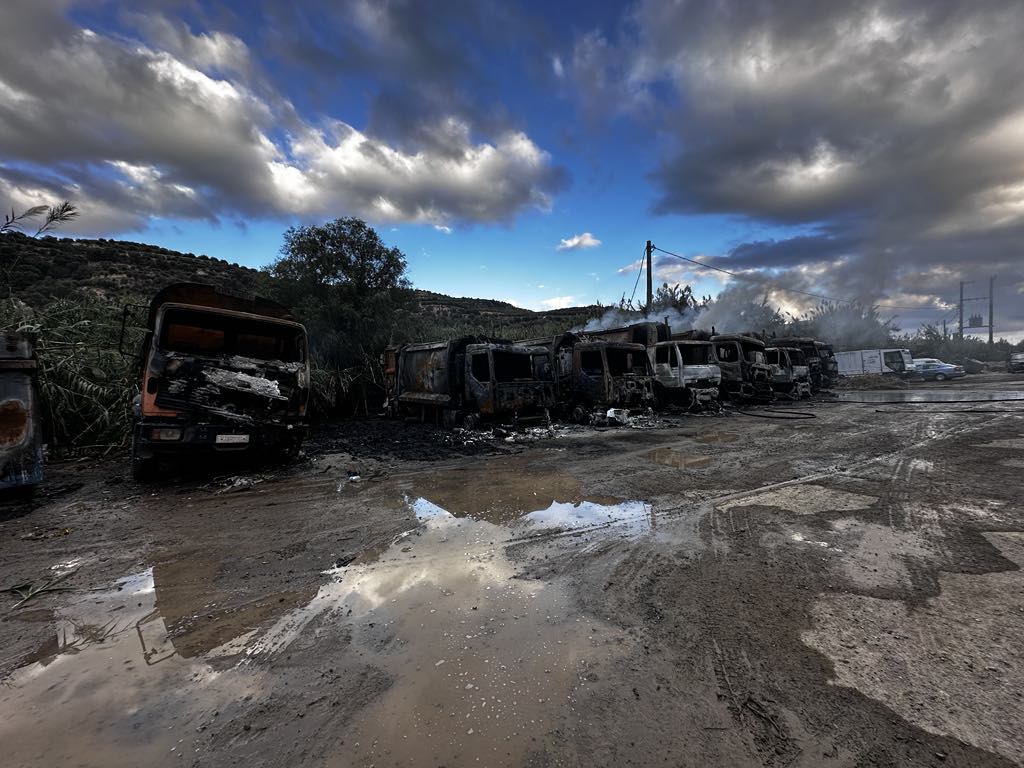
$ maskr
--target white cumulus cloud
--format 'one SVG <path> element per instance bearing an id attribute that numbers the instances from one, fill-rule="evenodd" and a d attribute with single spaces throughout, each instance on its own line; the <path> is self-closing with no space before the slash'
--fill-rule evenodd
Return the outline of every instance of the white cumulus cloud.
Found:
<path id="1" fill-rule="evenodd" d="M 601 245 L 601 241 L 595 237 L 589 232 L 584 232 L 568 238 L 562 239 L 556 249 L 557 251 L 576 250 L 596 247 Z"/>

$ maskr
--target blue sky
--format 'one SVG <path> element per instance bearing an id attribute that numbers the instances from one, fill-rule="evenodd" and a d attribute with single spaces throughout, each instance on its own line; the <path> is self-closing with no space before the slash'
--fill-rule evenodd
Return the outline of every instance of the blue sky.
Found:
<path id="1" fill-rule="evenodd" d="M 498 298 L 531 308 L 614 301 L 632 292 L 644 240 L 743 275 L 730 281 L 660 256 L 656 278 L 691 284 L 698 295 L 754 286 L 787 312 L 803 312 L 815 301 L 789 289 L 882 303 L 907 329 L 948 316 L 960 282 L 996 275 L 1006 333 L 1024 334 L 1024 269 L 1015 251 L 1024 230 L 1024 67 L 1019 53 L 1024 10 L 1011 0 L 988 0 L 964 8 L 918 0 L 837 5 L 776 0 L 761 2 L 514 3 L 464 0 L 318 3 L 61 0 L 13 0 L 0 39 L 0 197 L 16 207 L 70 197 L 83 209 L 76 234 L 133 239 L 262 267 L 275 257 L 286 227 L 354 214 L 366 219 L 407 255 L 413 283 L 447 294 Z"/>

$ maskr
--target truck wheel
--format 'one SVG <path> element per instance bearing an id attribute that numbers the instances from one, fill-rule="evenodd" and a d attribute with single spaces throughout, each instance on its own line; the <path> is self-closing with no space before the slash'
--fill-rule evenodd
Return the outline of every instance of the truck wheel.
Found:
<path id="1" fill-rule="evenodd" d="M 157 478 L 159 467 L 159 460 L 157 456 L 142 457 L 138 455 L 138 450 L 137 445 L 133 442 L 131 461 L 131 469 L 133 481 L 142 482 L 152 482 Z"/>

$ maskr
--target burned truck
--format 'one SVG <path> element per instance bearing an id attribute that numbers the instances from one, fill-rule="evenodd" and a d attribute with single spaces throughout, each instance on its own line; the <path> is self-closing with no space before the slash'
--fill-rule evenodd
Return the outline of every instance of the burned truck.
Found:
<path id="1" fill-rule="evenodd" d="M 714 354 L 721 372 L 721 388 L 723 395 L 736 399 L 767 402 L 773 400 L 773 390 L 771 382 L 771 370 L 766 362 L 764 342 L 750 336 L 737 334 L 725 335 L 720 334 L 711 337 Z"/>
<path id="2" fill-rule="evenodd" d="M 811 394 L 809 375 L 809 368 L 806 357 L 801 349 L 782 347 L 767 347 L 765 351 L 766 360 L 771 369 L 771 376 L 772 388 L 776 394 L 796 399 L 809 398 Z"/>
<path id="3" fill-rule="evenodd" d="M 825 366 L 819 346 L 820 342 L 810 337 L 778 337 L 770 339 L 770 343 L 778 347 L 797 348 L 803 352 L 807 360 L 809 371 L 810 386 L 812 393 L 817 393 L 825 385 L 826 381 L 824 372 Z M 838 378 L 838 368 L 836 368 L 836 378 Z M 834 363 L 834 355 L 831 359 Z"/>
<path id="4" fill-rule="evenodd" d="M 31 490 L 43 480 L 43 445 L 37 382 L 37 364 L 33 340 L 23 334 L 8 333 L 0 335 L 0 490 L 17 489 Z"/>
<path id="5" fill-rule="evenodd" d="M 594 332 L 590 335 L 612 341 L 639 343 L 645 347 L 652 367 L 655 399 L 659 405 L 677 405 L 692 409 L 718 404 L 721 375 L 707 334 L 692 331 L 673 335 L 668 323 L 643 322 L 624 327 Z"/>
<path id="6" fill-rule="evenodd" d="M 388 395 L 387 408 L 392 415 L 413 415 L 422 420 L 454 426 L 460 422 L 472 427 L 479 419 L 516 421 L 549 419 L 549 409 L 555 404 L 555 386 L 546 363 L 548 353 L 545 349 L 476 337 L 465 337 L 448 341 L 410 344 L 386 349 L 383 360 Z"/>
<path id="7" fill-rule="evenodd" d="M 287 456 L 296 455 L 306 434 L 310 374 L 306 331 L 286 307 L 264 298 L 236 294 L 198 283 L 177 283 L 159 291 L 149 304 L 140 356 L 140 395 L 136 398 L 132 458 L 133 475 L 140 480 L 155 477 L 161 460 L 199 454 L 238 453 Z"/>
<path id="8" fill-rule="evenodd" d="M 839 378 L 839 371 L 838 364 L 832 345 L 819 341 L 815 341 L 815 346 L 822 365 L 822 387 L 828 389 L 836 385 Z"/>
<path id="9" fill-rule="evenodd" d="M 589 421 L 593 410 L 610 408 L 643 409 L 653 407 L 654 401 L 651 364 L 645 346 L 633 343 L 599 340 L 583 334 L 568 333 L 548 339 L 535 339 L 524 342 L 546 350 L 548 357 L 547 362 L 555 383 L 559 410 L 578 421 Z"/>

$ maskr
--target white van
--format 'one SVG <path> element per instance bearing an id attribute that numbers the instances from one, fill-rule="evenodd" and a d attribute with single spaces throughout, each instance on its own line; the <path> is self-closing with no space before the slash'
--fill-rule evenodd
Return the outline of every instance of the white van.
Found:
<path id="1" fill-rule="evenodd" d="M 906 349 L 869 349 L 841 352 L 836 352 L 835 356 L 838 366 L 838 372 L 841 377 L 874 374 L 909 376 L 915 372 L 915 367 L 910 351 Z"/>

